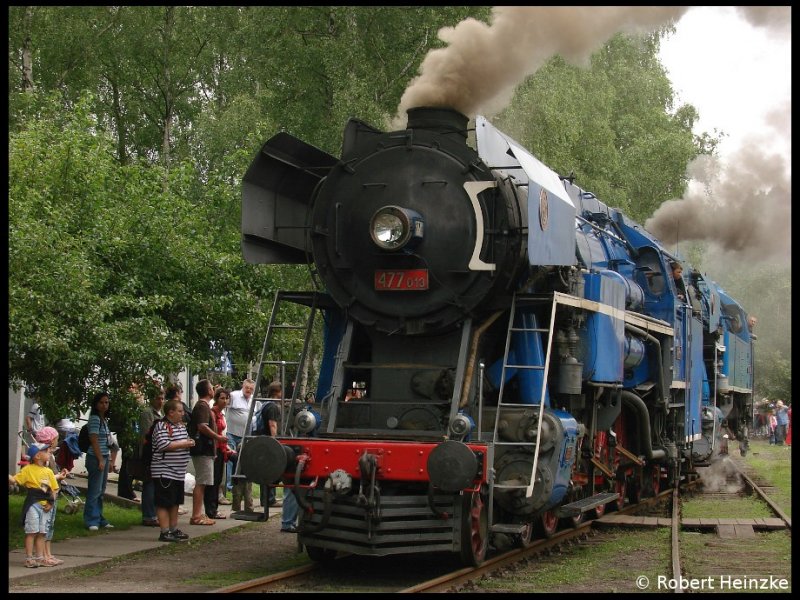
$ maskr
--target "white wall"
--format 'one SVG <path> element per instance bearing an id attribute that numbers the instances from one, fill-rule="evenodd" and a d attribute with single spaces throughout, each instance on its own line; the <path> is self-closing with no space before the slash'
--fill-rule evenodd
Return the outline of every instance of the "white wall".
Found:
<path id="1" fill-rule="evenodd" d="M 8 439 L 9 450 L 8 454 L 9 462 L 8 474 L 15 474 L 19 468 L 17 464 L 20 458 L 22 446 L 20 437 L 17 433 L 23 430 L 24 426 L 24 417 L 29 409 L 30 401 L 26 402 L 26 400 L 23 388 L 16 392 L 9 386 L 9 413 L 8 426 L 9 430 Z"/>

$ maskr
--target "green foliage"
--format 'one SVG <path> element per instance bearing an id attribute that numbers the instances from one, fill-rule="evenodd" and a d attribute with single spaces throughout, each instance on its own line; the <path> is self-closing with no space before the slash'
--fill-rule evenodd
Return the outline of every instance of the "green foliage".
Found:
<path id="1" fill-rule="evenodd" d="M 207 225 L 211 216 L 207 194 L 217 190 L 196 185 L 199 176 L 192 165 L 184 162 L 166 174 L 170 185 L 163 187 L 163 170 L 142 164 L 121 165 L 114 157 L 112 141 L 99 131 L 90 113 L 91 97 L 84 99 L 72 113 L 57 114 L 57 102 L 42 105 L 41 117 L 28 118 L 26 128 L 10 137 L 9 236 L 9 377 L 36 385 L 47 418 L 58 419 L 66 407 L 84 407 L 92 389 L 110 389 L 115 410 L 131 412 L 136 408 L 127 390 L 131 382 L 143 381 L 147 372 L 172 373 L 187 365 L 196 371 L 214 363 L 211 339 L 241 356 L 254 356 L 265 321 L 259 298 L 271 287 L 265 269 L 250 270 L 241 262 L 238 230 L 225 220 L 217 228 Z M 228 201 L 233 204 L 233 192 L 228 190 Z"/>
<path id="2" fill-rule="evenodd" d="M 778 265 L 744 265 L 736 269 L 730 268 L 722 271 L 717 280 L 727 293 L 737 300 L 749 314 L 757 317 L 758 323 L 755 329 L 757 339 L 754 345 L 755 359 L 755 394 L 757 400 L 763 397 L 788 400 L 792 399 L 791 354 L 791 325 L 792 319 L 791 300 L 791 267 Z"/>
<path id="3" fill-rule="evenodd" d="M 58 500 L 58 512 L 56 518 L 56 524 L 53 536 L 54 552 L 58 554 L 57 545 L 60 541 L 77 537 L 94 537 L 108 535 L 103 532 L 91 532 L 87 530 L 83 520 L 83 512 L 82 507 L 76 512 L 68 515 L 64 510 L 67 505 L 67 498 L 62 494 Z M 26 494 L 22 489 L 19 493 L 9 494 L 8 499 L 8 515 L 9 519 L 8 538 L 9 551 L 24 548 L 25 533 L 20 521 L 22 508 Z M 106 500 L 103 511 L 105 517 L 114 524 L 115 530 L 126 530 L 134 526 L 140 526 L 141 520 L 141 509 L 137 507 L 120 507 Z M 81 497 L 85 500 L 85 493 L 81 493 Z"/>

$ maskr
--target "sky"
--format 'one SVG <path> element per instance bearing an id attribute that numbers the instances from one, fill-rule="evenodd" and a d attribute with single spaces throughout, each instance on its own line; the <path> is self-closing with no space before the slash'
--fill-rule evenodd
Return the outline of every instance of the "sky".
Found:
<path id="1" fill-rule="evenodd" d="M 775 109 L 788 115 L 791 98 L 791 45 L 790 30 L 765 26 L 752 25 L 736 7 L 692 7 L 677 23 L 675 33 L 663 41 L 660 57 L 669 74 L 680 101 L 694 105 L 701 115 L 695 132 L 721 130 L 729 135 L 719 147 L 721 157 L 728 156 L 742 145 L 753 134 L 774 136 L 773 141 L 786 151 L 790 151 L 789 129 L 784 127 L 784 136 L 768 126 L 767 114 Z"/>
<path id="2" fill-rule="evenodd" d="M 790 11 L 785 7 L 751 7 L 691 7 L 676 23 L 676 33 L 662 42 L 661 58 L 681 102 L 693 104 L 701 115 L 694 132 L 721 130 L 727 134 L 719 146 L 717 157 L 701 157 L 688 165 L 689 185 L 683 197 L 663 203 L 643 225 L 660 240 L 696 240 L 709 244 L 704 261 L 709 270 L 723 272 L 727 269 L 791 264 L 791 42 Z"/>

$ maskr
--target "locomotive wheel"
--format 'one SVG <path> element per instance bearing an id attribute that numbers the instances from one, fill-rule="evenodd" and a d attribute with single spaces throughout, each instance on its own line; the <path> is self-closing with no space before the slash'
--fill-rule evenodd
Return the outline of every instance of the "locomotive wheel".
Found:
<path id="1" fill-rule="evenodd" d="M 649 467 L 648 474 L 649 487 L 651 492 L 652 492 L 652 496 L 657 496 L 660 492 L 661 474 L 659 465 L 653 465 Z"/>
<path id="2" fill-rule="evenodd" d="M 534 525 L 529 522 L 525 524 L 525 529 L 519 534 L 515 538 L 515 542 L 518 547 L 522 548 L 526 548 L 531 545 L 533 537 Z"/>
<path id="3" fill-rule="evenodd" d="M 592 509 L 596 518 L 600 518 L 605 514 L 607 506 L 609 505 L 606 504 L 602 504 Z"/>
<path id="4" fill-rule="evenodd" d="M 638 470 L 634 475 L 628 478 L 627 483 L 627 498 L 629 504 L 637 504 L 641 501 L 642 495 L 642 479 L 643 475 L 641 470 Z"/>
<path id="5" fill-rule="evenodd" d="M 485 503 L 480 493 L 476 492 L 464 498 L 464 509 L 462 515 L 461 532 L 461 545 L 460 556 L 463 563 L 469 566 L 479 566 L 485 559 L 488 543 L 488 516 Z"/>
<path id="6" fill-rule="evenodd" d="M 306 546 L 306 551 L 310 559 L 316 562 L 327 562 L 335 559 L 337 552 L 336 550 L 314 546 Z"/>
<path id="7" fill-rule="evenodd" d="M 552 537 L 556 532 L 558 528 L 559 519 L 556 512 L 553 510 L 548 510 L 541 514 L 537 521 L 537 527 L 538 531 L 543 537 L 548 538 Z"/>
<path id="8" fill-rule="evenodd" d="M 562 526 L 576 528 L 586 519 L 586 512 L 581 512 L 579 515 L 570 517 L 563 517 L 560 521 Z M 579 500 L 585 497 L 586 495 L 582 488 L 573 492 L 568 495 L 567 503 L 571 503 Z"/>
<path id="9" fill-rule="evenodd" d="M 576 528 L 584 521 L 586 517 L 586 513 L 582 511 L 579 515 L 571 517 L 566 517 L 562 519 L 563 523 L 569 527 Z"/>
<path id="10" fill-rule="evenodd" d="M 610 506 L 618 511 L 623 509 L 625 504 L 625 500 L 627 491 L 627 484 L 626 479 L 623 474 L 623 476 L 618 476 L 615 482 L 614 486 L 614 490 L 619 496 L 617 500 L 610 503 Z"/>

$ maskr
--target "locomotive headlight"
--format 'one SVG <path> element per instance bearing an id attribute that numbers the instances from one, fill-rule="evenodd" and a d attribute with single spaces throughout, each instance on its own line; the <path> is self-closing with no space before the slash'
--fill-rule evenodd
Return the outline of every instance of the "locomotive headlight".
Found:
<path id="1" fill-rule="evenodd" d="M 385 206 L 376 211 L 370 222 L 370 234 L 373 241 L 380 249 L 393 251 L 400 249 L 407 245 L 412 240 L 418 241 L 423 238 L 424 228 L 422 217 L 414 211 L 396 206 Z"/>

